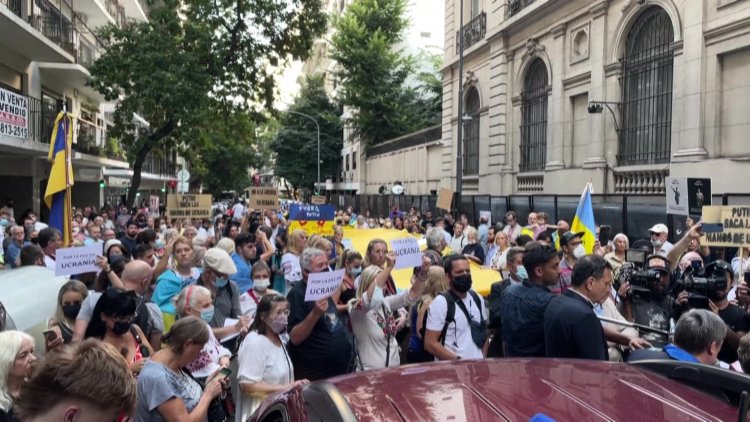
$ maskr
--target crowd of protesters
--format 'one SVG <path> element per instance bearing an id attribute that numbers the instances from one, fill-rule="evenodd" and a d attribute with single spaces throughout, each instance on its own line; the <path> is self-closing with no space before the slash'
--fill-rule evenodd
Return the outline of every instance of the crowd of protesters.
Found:
<path id="1" fill-rule="evenodd" d="M 499 357 L 558 357 L 617 361 L 659 358 L 692 361 L 750 371 L 749 296 L 743 273 L 750 270 L 750 258 L 723 261 L 720 252 L 700 245 L 700 224 L 693 224 L 682 238 L 670 244 L 666 224 L 656 224 L 634 242 L 622 233 L 583 248 L 583 233 L 571 231 L 568 221 L 551 222 L 544 212 L 531 212 L 522 219 L 512 210 L 493 224 L 487 214 L 475 221 L 467 215 L 436 217 L 431 211 L 393 209 L 385 216 L 347 209 L 337 211 L 330 238 L 288 228 L 284 213 L 275 210 L 251 211 L 239 200 L 231 207 L 200 220 L 169 219 L 145 209 L 84 207 L 73 212 L 73 245 L 102 244 L 98 272 L 74 276 L 60 289 L 44 345 L 34 345 L 33 338 L 18 331 L 0 332 L 0 420 L 42 420 L 46 412 L 85 417 L 79 420 L 245 420 L 268 394 L 349 372 L 390 367 L 407 363 Z M 33 211 L 16 218 L 6 207 L 0 209 L 5 268 L 35 265 L 55 269 L 55 252 L 61 245 L 60 233 L 39 223 Z M 414 268 L 409 289 L 398 289 L 392 275 L 397 258 L 386 242 L 374 235 L 363 252 L 345 248 L 345 231 L 378 229 L 403 230 L 426 241 L 421 266 Z M 304 300 L 309 275 L 344 268 L 343 284 L 329 297 L 312 302 Z M 710 292 L 704 307 L 680 280 L 697 273 L 728 280 L 724 287 Z M 487 298 L 479 295 L 471 274 L 476 265 L 497 272 Z M 647 258 L 641 267 L 628 262 L 628 249 L 643 250 Z M 644 284 L 632 279 L 632 273 L 645 270 L 652 276 Z M 105 371 L 108 386 L 95 386 L 97 371 Z M 598 317 L 639 324 L 642 330 L 602 320 Z M 42 346 L 47 353 L 36 365 L 36 346 Z M 58 379 L 73 379 L 62 386 Z"/>

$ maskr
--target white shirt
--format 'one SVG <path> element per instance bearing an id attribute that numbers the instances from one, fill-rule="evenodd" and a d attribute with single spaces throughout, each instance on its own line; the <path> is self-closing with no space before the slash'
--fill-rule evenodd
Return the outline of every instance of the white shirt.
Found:
<path id="1" fill-rule="evenodd" d="M 284 276 L 286 284 L 284 295 L 288 294 L 294 284 L 302 280 L 302 269 L 301 269 L 299 257 L 291 253 L 285 253 L 282 257 L 281 266 L 281 270 Z"/>
<path id="2" fill-rule="evenodd" d="M 281 385 L 288 384 L 294 381 L 293 374 L 293 365 L 286 351 L 284 346 L 276 346 L 265 336 L 259 334 L 255 331 L 251 331 L 241 344 L 238 354 L 238 368 L 237 377 L 239 383 L 256 383 L 261 382 L 273 385 Z M 257 408 L 266 396 L 260 395 L 246 395 L 240 392 L 236 397 L 237 404 L 236 415 L 236 421 L 246 421 Z"/>
<path id="3" fill-rule="evenodd" d="M 461 234 L 463 235 L 456 237 L 454 236 L 450 242 L 450 247 L 455 253 L 460 254 L 462 253 L 464 247 L 467 243 L 465 235 Z"/>
<path id="4" fill-rule="evenodd" d="M 233 219 L 240 220 L 245 214 L 245 208 L 241 203 L 237 203 L 232 207 L 233 213 Z"/>
<path id="5" fill-rule="evenodd" d="M 446 332 L 444 347 L 464 359 L 483 359 L 482 349 L 476 346 L 473 341 L 469 324 L 461 308 L 456 303 L 454 318 L 454 322 L 450 323 Z M 446 317 L 447 311 L 447 303 L 445 298 L 441 294 L 432 301 L 429 308 L 426 329 L 432 331 L 442 332 Z M 484 303 L 484 299 L 479 296 L 481 304 L 475 304 L 472 295 L 467 293 L 466 297 L 461 299 L 470 315 L 472 320 L 477 323 L 481 323 L 481 314 L 486 322 L 488 318 L 487 309 Z"/>
<path id="6" fill-rule="evenodd" d="M 56 268 L 56 264 L 55 260 L 50 257 L 46 255 L 44 255 L 44 263 L 47 268 L 53 270 L 54 272 Z"/>

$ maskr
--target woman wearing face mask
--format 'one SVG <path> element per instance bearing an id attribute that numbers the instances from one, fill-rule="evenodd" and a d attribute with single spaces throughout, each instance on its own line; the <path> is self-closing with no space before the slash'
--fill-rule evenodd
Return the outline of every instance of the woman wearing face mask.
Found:
<path id="1" fill-rule="evenodd" d="M 86 330 L 85 338 L 96 338 L 113 346 L 122 353 L 134 373 L 139 373 L 147 357 L 151 356 L 153 352 L 147 338 L 139 327 L 131 323 L 135 316 L 137 296 L 135 292 L 116 288 L 110 288 L 102 294 L 93 310 L 92 317 Z"/>
<path id="2" fill-rule="evenodd" d="M 0 334 L 0 421 L 15 422 L 19 421 L 13 413 L 13 403 L 19 396 L 22 387 L 30 373 L 32 365 L 36 359 L 34 352 L 34 339 L 26 333 L 19 331 L 5 331 Z"/>
<path id="3" fill-rule="evenodd" d="M 430 266 L 427 275 L 427 280 L 423 294 L 411 310 L 411 335 L 408 349 L 407 358 L 407 363 L 430 362 L 434 361 L 434 357 L 424 350 L 424 336 L 427 311 L 433 299 L 442 293 L 448 290 L 448 282 L 443 268 L 439 266 Z"/>
<path id="4" fill-rule="evenodd" d="M 336 294 L 340 295 L 337 302 L 337 310 L 341 313 L 346 313 L 348 310 L 348 303 L 356 297 L 355 279 L 359 277 L 362 271 L 362 257 L 360 253 L 354 250 L 348 250 L 344 252 L 343 267 L 345 270 L 344 277 L 340 289 Z"/>
<path id="5" fill-rule="evenodd" d="M 176 312 L 172 300 L 183 288 L 196 282 L 200 276 L 200 271 L 193 266 L 194 254 L 192 243 L 183 237 L 177 237 L 172 244 L 172 252 L 173 268 L 167 269 L 157 278 L 156 287 L 152 296 L 152 301 L 158 305 L 162 312 L 166 331 L 174 323 Z"/>
<path id="6" fill-rule="evenodd" d="M 307 380 L 294 381 L 293 365 L 284 345 L 279 336 L 286 330 L 289 307 L 285 298 L 279 295 L 266 295 L 260 301 L 248 335 L 242 343 L 238 353 L 238 378 L 241 394 L 237 397 L 236 420 L 244 422 L 257 408 L 265 397 L 270 394 L 300 385 L 308 384 Z"/>
<path id="7" fill-rule="evenodd" d="M 186 367 L 196 379 L 202 382 L 223 367 L 228 367 L 230 363 L 231 352 L 222 346 L 211 331 L 209 331 L 209 339 L 204 345 L 198 356 L 186 366 Z M 213 318 L 214 310 L 210 291 L 204 287 L 195 285 L 189 286 L 182 290 L 175 300 L 175 306 L 178 310 L 180 314 L 180 318 L 191 316 L 201 319 L 206 325 L 210 329 L 208 322 Z"/>
<path id="8" fill-rule="evenodd" d="M 411 289 L 394 295 L 384 296 L 384 290 L 388 277 L 395 264 L 395 255 L 389 253 L 385 269 L 375 266 L 369 266 L 363 270 L 357 289 L 357 297 L 349 302 L 349 314 L 352 329 L 357 341 L 360 364 L 358 369 L 367 370 L 400 365 L 399 350 L 399 343 L 396 338 L 397 328 L 397 318 L 393 315 L 395 311 L 412 305 L 423 292 L 429 268 L 431 263 L 429 258 L 422 256 L 423 264 L 419 273 L 413 276 Z"/>
<path id="9" fill-rule="evenodd" d="M 235 264 L 225 250 L 217 248 L 207 249 L 202 261 L 203 271 L 196 284 L 206 287 L 211 293 L 213 299 L 214 311 L 213 317 L 209 322 L 215 336 L 221 339 L 229 335 L 239 333 L 244 336 L 251 321 L 248 317 L 242 316 L 239 301 L 240 294 L 236 283 L 227 278 L 237 272 Z M 238 319 L 237 323 L 228 327 L 224 326 L 227 318 Z M 233 344 L 225 344 L 229 349 L 233 350 Z"/>
<path id="10" fill-rule="evenodd" d="M 58 305 L 54 316 L 48 322 L 48 329 L 55 333 L 55 338 L 45 335 L 46 347 L 48 351 L 62 344 L 67 344 L 71 342 L 76 318 L 81 307 L 81 304 L 88 294 L 88 290 L 82 282 L 73 280 L 66 283 L 61 287 L 58 296 Z"/>
<path id="11" fill-rule="evenodd" d="M 262 261 L 258 261 L 252 266 L 251 275 L 253 283 L 253 287 L 240 295 L 240 303 L 241 313 L 253 319 L 260 301 L 264 296 L 274 294 L 279 295 L 280 293 L 270 288 L 270 269 L 266 263 Z"/>

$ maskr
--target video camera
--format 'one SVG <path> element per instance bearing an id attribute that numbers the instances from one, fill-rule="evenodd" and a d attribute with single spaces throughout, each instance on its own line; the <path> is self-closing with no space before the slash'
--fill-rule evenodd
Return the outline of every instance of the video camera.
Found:
<path id="1" fill-rule="evenodd" d="M 249 219 L 249 233 L 255 235 L 255 234 L 260 226 L 261 225 L 261 221 L 262 215 L 260 211 L 255 211 L 248 217 Z"/>
<path id="2" fill-rule="evenodd" d="M 622 266 L 613 285 L 614 289 L 619 291 L 620 286 L 626 282 L 630 284 L 629 297 L 635 302 L 650 302 L 651 298 L 651 292 L 650 285 L 659 282 L 661 277 L 658 271 L 645 269 L 645 265 L 647 261 L 647 251 L 636 249 L 628 249 L 626 252 L 626 262 Z"/>
<path id="3" fill-rule="evenodd" d="M 680 283 L 681 290 L 688 291 L 688 305 L 692 308 L 709 309 L 709 298 L 713 297 L 717 292 L 724 291 L 727 287 L 726 268 L 715 263 L 710 264 L 707 268 L 703 268 L 702 261 L 694 260 L 691 264 L 683 273 Z"/>

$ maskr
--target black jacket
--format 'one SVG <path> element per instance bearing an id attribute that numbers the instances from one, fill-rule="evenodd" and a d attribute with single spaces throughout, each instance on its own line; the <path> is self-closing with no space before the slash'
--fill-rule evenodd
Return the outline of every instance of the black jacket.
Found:
<path id="1" fill-rule="evenodd" d="M 597 317 L 590 302 L 574 291 L 567 290 L 552 300 L 547 307 L 544 314 L 544 328 L 546 357 L 589 359 L 600 360 L 608 360 L 607 345 L 601 323 Z"/>

